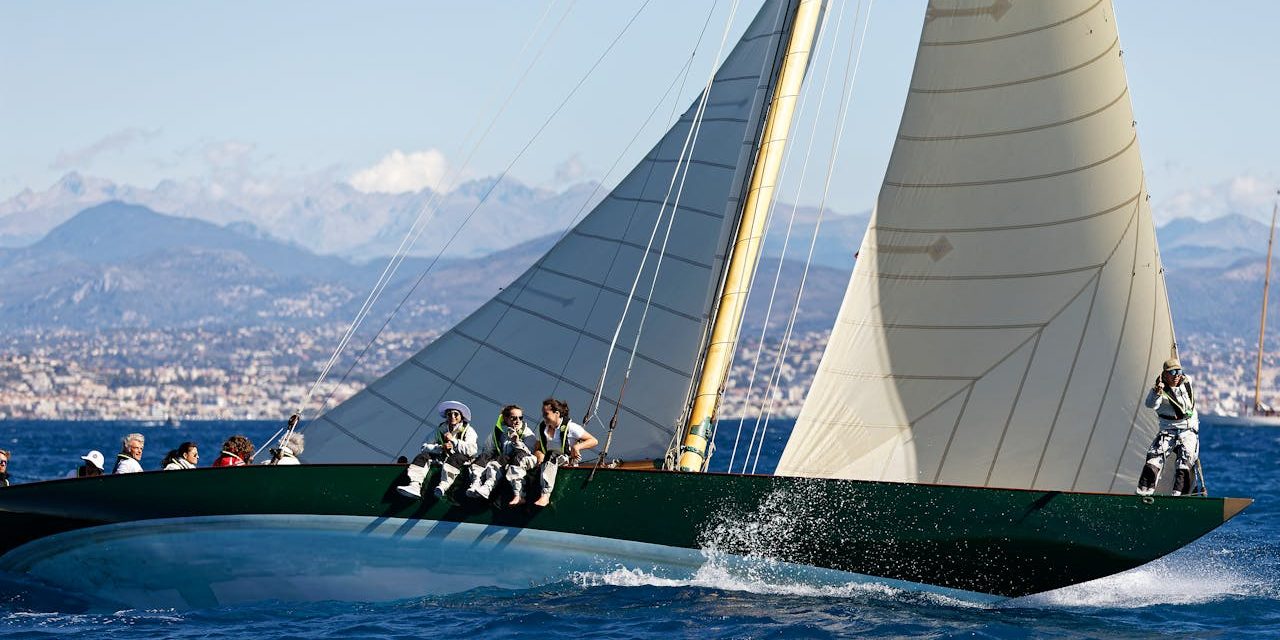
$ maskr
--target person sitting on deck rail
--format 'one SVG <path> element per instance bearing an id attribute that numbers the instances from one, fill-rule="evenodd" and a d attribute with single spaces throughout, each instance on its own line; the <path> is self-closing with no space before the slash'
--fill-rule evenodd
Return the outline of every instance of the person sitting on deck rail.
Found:
<path id="1" fill-rule="evenodd" d="M 411 498 L 421 498 L 421 486 L 428 473 L 428 467 L 432 462 L 441 464 L 440 480 L 434 491 L 436 498 L 443 497 L 463 469 L 471 463 L 478 451 L 478 437 L 475 430 L 470 426 L 471 411 L 465 404 L 455 401 L 445 401 L 436 406 L 436 411 L 443 419 L 438 428 L 435 441 L 424 443 L 420 452 L 414 459 L 407 469 L 409 484 L 396 487 L 401 495 Z"/>
<path id="2" fill-rule="evenodd" d="M 132 433 L 122 437 L 122 450 L 117 456 L 113 474 L 137 473 L 143 471 L 140 461 L 142 457 L 145 444 L 145 437 L 139 433 Z"/>
<path id="3" fill-rule="evenodd" d="M 199 456 L 197 444 L 193 442 L 188 441 L 182 443 L 178 448 L 169 452 L 166 456 L 162 463 L 162 470 L 179 470 L 196 468 Z"/>
<path id="4" fill-rule="evenodd" d="M 1192 475 L 1198 456 L 1198 432 L 1199 424 L 1191 382 L 1176 358 L 1171 358 L 1164 363 L 1162 373 L 1146 396 L 1145 405 L 1155 411 L 1159 421 L 1160 429 L 1148 450 L 1145 464 L 1136 489 L 1138 495 L 1148 496 L 1154 493 L 1166 456 L 1172 448 L 1176 455 L 1177 466 L 1172 495 L 1178 496 L 1190 493 L 1193 485 Z"/>
<path id="5" fill-rule="evenodd" d="M 248 438 L 242 435 L 233 435 L 224 444 L 220 455 L 211 466 L 216 467 L 225 467 L 244 466 L 251 463 L 254 450 L 254 446 Z"/>
<path id="6" fill-rule="evenodd" d="M 291 432 L 282 436 L 279 447 L 270 449 L 271 459 L 263 464 L 287 466 L 302 464 L 296 455 L 303 453 L 305 441 L 303 434 L 298 432 Z"/>
<path id="7" fill-rule="evenodd" d="M 525 479 L 528 470 L 536 466 L 536 458 L 532 453 L 536 446 L 536 434 L 525 424 L 523 408 L 513 404 L 503 408 L 483 453 L 478 456 L 471 466 L 472 483 L 465 493 L 470 497 L 488 500 L 500 477 L 505 477 L 517 496 L 523 496 Z"/>
<path id="8" fill-rule="evenodd" d="M 567 402 L 553 398 L 548 398 L 542 402 L 543 421 L 540 426 L 538 445 L 535 455 L 538 463 L 541 467 L 541 495 L 533 504 L 540 507 L 548 505 L 559 466 L 576 466 L 581 459 L 582 451 L 593 448 L 598 444 L 597 439 L 589 433 L 579 424 L 571 420 Z M 524 501 L 518 496 L 509 504 L 518 505 Z"/>

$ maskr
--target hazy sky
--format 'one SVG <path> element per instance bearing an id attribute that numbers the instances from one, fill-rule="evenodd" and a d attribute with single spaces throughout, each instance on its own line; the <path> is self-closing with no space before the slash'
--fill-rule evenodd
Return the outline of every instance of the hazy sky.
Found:
<path id="1" fill-rule="evenodd" d="M 0 199 L 28 188 L 43 190 L 71 169 L 147 188 L 164 179 L 251 181 L 263 188 L 305 179 L 345 180 L 367 190 L 406 189 L 428 183 L 463 164 L 477 124 L 487 124 L 530 63 L 531 69 L 464 172 L 471 177 L 494 175 L 507 166 L 641 6 L 644 0 L 408 2 L 70 2 L 0 2 Z M 1115 0 L 1149 183 L 1159 217 L 1231 210 L 1269 215 L 1271 196 L 1280 180 L 1280 129 L 1277 125 L 1280 3 L 1269 0 L 1209 2 L 1188 0 Z M 617 45 L 513 168 L 512 176 L 529 183 L 556 188 L 572 181 L 602 178 L 621 153 L 630 162 L 662 133 L 675 102 L 669 99 L 633 149 L 623 151 L 697 45 L 697 54 L 679 100 L 681 110 L 708 75 L 733 2 L 651 0 Z M 925 1 L 881 0 L 874 5 L 831 204 L 850 213 L 868 208 L 880 184 L 903 102 Z M 729 36 L 735 38 L 758 5 L 743 1 Z M 813 184 L 798 198 L 813 203 L 818 195 Z"/>

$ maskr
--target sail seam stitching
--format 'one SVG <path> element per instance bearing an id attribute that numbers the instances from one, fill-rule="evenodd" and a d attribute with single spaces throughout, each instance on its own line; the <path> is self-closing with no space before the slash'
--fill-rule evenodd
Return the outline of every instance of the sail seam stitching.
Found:
<path id="1" fill-rule="evenodd" d="M 973 394 L 976 382 L 969 384 L 964 400 L 953 424 L 951 432 L 944 447 L 942 454 L 933 479 L 934 484 L 938 483 L 951 447 L 967 407 L 969 401 Z"/>
<path id="2" fill-rule="evenodd" d="M 608 346 L 609 340 L 590 332 L 579 329 L 545 314 L 526 308 L 515 303 L 495 298 L 497 302 L 504 305 L 573 332 L 579 335 L 589 337 Z M 654 359 L 641 353 L 637 353 L 636 357 L 681 376 L 689 378 L 692 374 L 678 370 L 670 365 Z M 506 356 L 507 352 L 457 329 L 454 333 Z M 512 359 L 529 364 L 534 368 L 538 367 L 512 354 Z M 631 349 L 619 346 L 616 349 L 624 353 L 631 354 Z M 551 374 L 561 378 L 563 374 Z M 594 393 L 594 389 L 588 389 L 589 393 Z"/>
<path id="3" fill-rule="evenodd" d="M 540 265 L 534 265 L 537 269 L 557 276 L 576 281 L 619 295 L 626 296 L 626 292 L 610 286 L 544 266 Z M 652 302 L 646 297 L 637 296 L 636 300 L 644 302 L 664 311 L 696 323 L 701 323 L 703 319 L 658 302 Z"/>
<path id="4" fill-rule="evenodd" d="M 915 136 L 902 134 L 898 136 L 898 140 L 916 142 L 955 141 L 1005 136 L 1040 131 L 1078 122 L 1103 113 L 1118 104 L 1129 93 L 1126 85 L 1120 95 L 1105 105 L 1094 110 L 1065 120 L 1034 126 L 1016 129 L 980 133 L 949 136 Z"/>
<path id="5" fill-rule="evenodd" d="M 1102 263 L 1051 271 L 1014 274 L 966 275 L 947 276 L 941 275 L 921 275 L 876 273 L 875 277 L 883 279 L 914 281 L 967 281 L 1016 279 L 1064 275 L 1095 270 L 1106 265 Z"/>
<path id="6" fill-rule="evenodd" d="M 1098 408 L 1082 453 L 1080 463 L 1072 483 L 1072 491 L 1078 485 L 1083 469 L 1084 463 L 1095 434 L 1105 402 L 1111 388 L 1124 339 L 1127 324 L 1133 302 L 1134 282 L 1136 278 L 1136 263 L 1140 239 L 1139 234 L 1135 232 L 1133 257 L 1131 264 L 1131 271 L 1125 309 L 1122 319 L 1112 362 L 1106 384 L 1098 404 Z"/>
<path id="7" fill-rule="evenodd" d="M 1096 301 L 1102 282 L 1102 273 L 1123 244 L 1124 240 L 1135 226 L 1135 222 L 1141 209 L 1139 201 L 1119 239 L 1099 269 L 1094 281 L 1094 289 L 1072 362 L 1067 378 L 1063 385 L 1057 408 L 1038 461 L 1035 473 L 1030 486 L 1034 487 L 1039 478 L 1048 449 L 1060 417 L 1062 408 L 1077 366 L 1081 351 L 1087 335 Z"/>
<path id="8" fill-rule="evenodd" d="M 470 388 L 454 379 L 449 378 L 442 373 L 414 358 L 409 361 L 416 366 L 435 375 L 468 392 L 473 393 L 497 405 L 502 403 Z M 571 380 L 539 367 L 533 367 L 561 381 L 590 394 L 593 390 L 585 387 Z M 644 415 L 631 410 L 624 405 L 623 409 L 657 428 L 666 432 L 659 423 Z M 486 347 L 521 363 L 528 364 L 526 361 L 484 343 L 478 343 L 482 347 Z M 616 403 L 613 398 L 602 396 L 609 402 Z M 474 340 L 469 336 L 462 336 Z"/>
<path id="9" fill-rule="evenodd" d="M 662 205 L 663 201 L 648 198 L 632 196 L 626 196 L 610 194 L 609 198 L 624 202 L 658 205 Z M 723 212 L 719 213 L 682 204 L 675 209 L 696 213 L 719 220 L 724 218 Z"/>
<path id="10" fill-rule="evenodd" d="M 1029 488 L 1035 487 L 1043 467 L 1044 461 L 1061 415 L 1062 409 L 1077 367 L 1082 349 L 1087 336 L 1096 302 L 1102 284 L 1101 269 L 1094 280 L 1093 290 L 1085 318 L 1067 376 L 1062 388 L 1057 406 L 1042 448 Z"/>
<path id="11" fill-rule="evenodd" d="M 1032 354 L 1033 359 L 1044 329 L 1037 331 L 1017 345 L 990 367 L 977 376 L 981 379 L 1001 365 L 1034 339 L 1036 344 Z M 1100 274 L 1100 268 L 1091 279 L 1087 282 L 1046 321 L 1046 327 L 1053 322 L 1083 294 Z M 1011 422 L 1007 421 L 999 443 L 993 456 L 987 479 L 988 484 L 999 455 L 999 451 Z M 956 393 L 936 405 L 910 422 L 920 420 L 932 413 L 960 392 Z M 1009 419 L 1010 421 L 1020 399 L 1021 387 L 1010 410 Z"/>
<path id="12" fill-rule="evenodd" d="M 1158 281 L 1160 277 L 1160 264 L 1158 258 L 1158 245 L 1155 253 L 1156 259 L 1153 263 L 1153 279 L 1157 281 L 1157 286 L 1153 287 L 1151 328 L 1149 332 L 1150 338 L 1148 342 L 1148 354 L 1145 362 L 1150 363 L 1154 350 L 1156 335 L 1157 320 L 1159 313 L 1159 290 Z M 1133 433 L 1137 426 L 1137 420 L 1138 412 L 1143 405 L 1142 403 L 1135 403 L 1134 409 L 1126 436 L 1121 448 L 1109 488 L 1109 491 L 1113 491 L 1125 458 L 1126 449 L 1131 445 Z M 1141 387 L 1136 393 L 1142 394 Z M 1143 379 L 1142 385 L 1145 386 L 1145 379 Z"/>
<path id="13" fill-rule="evenodd" d="M 1022 31 L 984 38 L 959 41 L 937 41 L 921 42 L 921 46 L 946 46 L 965 45 L 983 43 L 1021 36 L 1045 30 L 1062 25 L 1075 20 L 1089 13 L 1102 4 L 1103 0 L 1098 0 L 1094 4 L 1077 14 L 1053 23 Z"/>
<path id="14" fill-rule="evenodd" d="M 1045 327 L 1046 323 L 1036 323 L 993 325 L 933 325 L 889 323 L 881 323 L 853 320 L 840 320 L 841 323 L 850 326 L 893 329 L 920 330 L 1000 330 L 1037 329 Z"/>
<path id="15" fill-rule="evenodd" d="M 572 233 L 578 236 L 626 246 L 643 251 L 648 247 L 644 245 L 619 238 L 615 238 L 574 229 Z M 670 253 L 667 257 L 705 270 L 710 270 L 713 266 L 698 262 L 694 260 Z M 654 253 L 651 248 L 650 253 Z"/>
<path id="16" fill-rule="evenodd" d="M 1141 192 L 1114 206 L 1099 212 L 1071 218 L 1047 222 L 990 227 L 948 228 L 932 228 L 926 229 L 916 228 L 887 227 L 878 225 L 874 227 L 877 231 L 885 231 L 899 233 L 973 233 L 1041 228 L 1061 225 L 1084 221 L 1107 215 L 1123 209 L 1140 197 Z"/>
<path id="17" fill-rule="evenodd" d="M 1086 165 L 1044 174 L 988 180 L 950 183 L 903 183 L 892 181 L 885 181 L 884 185 L 903 188 L 943 188 L 999 185 L 1045 179 L 1064 176 L 1094 168 L 1112 161 L 1121 156 L 1134 147 L 1137 141 L 1136 131 L 1129 143 L 1113 154 L 1102 159 Z"/>
<path id="18" fill-rule="evenodd" d="M 379 453 L 389 458 L 395 455 L 367 441 L 334 420 L 327 413 L 320 416 L 317 420 L 323 420 L 328 422 L 333 425 L 336 429 L 351 439 L 375 452 Z"/>
<path id="19" fill-rule="evenodd" d="M 1040 341 L 1043 336 L 1043 330 L 1036 333 L 1035 342 L 1030 353 L 1016 392 L 1006 417 L 1001 434 L 992 453 L 992 457 L 983 486 L 989 486 L 1002 448 L 1018 406 L 1033 364 L 1037 354 Z"/>
<path id="20" fill-rule="evenodd" d="M 981 378 L 981 374 L 966 376 L 943 376 L 896 374 L 882 374 L 835 367 L 822 367 L 823 370 L 839 375 L 852 378 L 873 379 L 916 380 L 945 381 L 964 381 L 973 382 Z"/>
<path id="21" fill-rule="evenodd" d="M 949 94 L 1003 88 L 1036 82 L 1064 75 L 1087 67 L 1104 58 L 1119 45 L 1118 36 L 1110 46 L 1098 55 L 1082 63 L 1072 67 L 1051 73 L 1038 76 L 995 84 L 948 89 L 925 89 L 913 87 L 909 89 L 909 93 L 928 94 Z"/>

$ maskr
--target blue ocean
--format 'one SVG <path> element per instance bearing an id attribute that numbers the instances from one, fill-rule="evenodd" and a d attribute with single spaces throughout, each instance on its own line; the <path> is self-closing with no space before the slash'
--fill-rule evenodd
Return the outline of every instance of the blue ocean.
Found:
<path id="1" fill-rule="evenodd" d="M 728 573 L 713 557 L 691 580 L 673 581 L 626 569 L 597 574 L 567 576 L 561 582 L 521 591 L 484 589 L 452 596 L 373 604 L 269 602 L 195 611 L 157 610 L 96 611 L 65 595 L 46 590 L 19 575 L 0 575 L 0 638 L 179 638 L 412 638 L 435 637 L 482 638 L 576 637 L 625 638 L 904 638 L 1136 638 L 1149 637 L 1280 638 L 1280 429 L 1217 426 L 1207 422 L 1201 432 L 1206 481 L 1212 494 L 1253 497 L 1257 503 L 1221 529 L 1164 559 L 1119 575 L 1039 595 L 983 606 L 938 596 L 873 585 L 818 586 L 747 579 Z M 147 434 L 144 468 L 157 468 L 164 453 L 186 439 L 199 443 L 206 464 L 227 436 L 241 432 L 260 444 L 280 425 L 260 422 L 187 423 L 175 428 L 123 422 L 109 423 L 0 421 L 0 447 L 12 451 L 12 481 L 29 482 L 65 476 L 91 448 L 113 457 L 122 435 L 135 430 Z M 791 424 L 774 422 L 767 433 L 757 472 L 771 472 Z M 719 430 L 716 467 L 725 468 L 737 429 L 731 422 Z M 746 424 L 744 442 L 755 424 Z M 735 470 L 742 465 L 740 444 Z"/>

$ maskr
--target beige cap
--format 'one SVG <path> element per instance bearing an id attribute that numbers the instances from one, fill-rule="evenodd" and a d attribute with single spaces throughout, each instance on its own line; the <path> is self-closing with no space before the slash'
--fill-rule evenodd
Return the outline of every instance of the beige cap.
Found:
<path id="1" fill-rule="evenodd" d="M 1181 364 L 1177 358 L 1170 358 L 1164 362 L 1163 367 L 1163 371 L 1169 371 L 1175 369 L 1182 369 Z"/>

